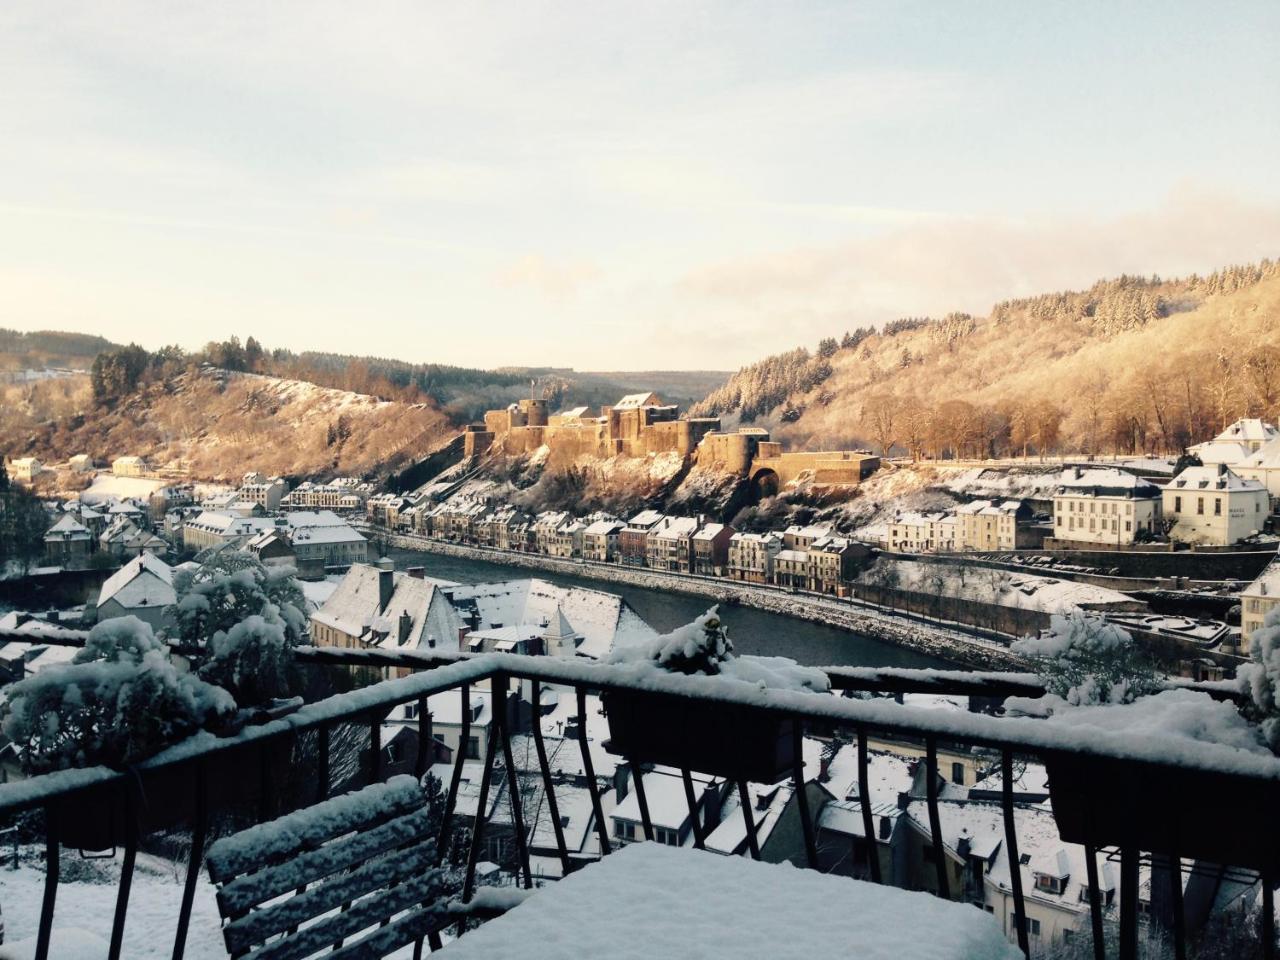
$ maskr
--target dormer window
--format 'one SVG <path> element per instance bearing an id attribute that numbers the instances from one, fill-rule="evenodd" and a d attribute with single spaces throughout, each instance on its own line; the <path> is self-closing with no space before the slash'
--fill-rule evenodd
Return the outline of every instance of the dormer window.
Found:
<path id="1" fill-rule="evenodd" d="M 1036 872 L 1034 875 L 1035 889 L 1055 894 L 1061 894 L 1065 889 L 1067 881 L 1067 877 L 1057 877 L 1044 873 Z"/>

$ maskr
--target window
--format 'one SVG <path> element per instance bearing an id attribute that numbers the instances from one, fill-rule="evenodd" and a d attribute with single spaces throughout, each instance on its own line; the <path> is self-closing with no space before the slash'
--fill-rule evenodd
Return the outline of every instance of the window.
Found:
<path id="1" fill-rule="evenodd" d="M 961 785 L 965 784 L 965 767 L 963 763 L 959 762 L 952 762 L 951 767 L 951 780 L 954 784 Z"/>
<path id="2" fill-rule="evenodd" d="M 1029 936 L 1040 937 L 1040 923 L 1037 919 L 1031 918 L 1027 918 L 1027 931 Z M 1016 935 L 1018 924 L 1019 915 L 1015 913 L 1011 915 L 1010 926 L 1010 933 Z"/>
<path id="3" fill-rule="evenodd" d="M 479 737 L 473 736 L 468 738 L 466 753 L 466 759 L 480 759 L 479 742 Z"/>
<path id="4" fill-rule="evenodd" d="M 1222 498 L 1218 497 L 1214 497 L 1214 516 L 1221 516 L 1221 508 Z"/>
<path id="5" fill-rule="evenodd" d="M 1197 497 L 1197 515 L 1204 515 L 1204 497 Z"/>
<path id="6" fill-rule="evenodd" d="M 1174 512 L 1181 512 L 1182 508 L 1182 500 L 1181 496 L 1175 496 L 1174 501 Z"/>
<path id="7" fill-rule="evenodd" d="M 1132 521 L 1126 520 L 1125 523 L 1125 532 L 1127 533 L 1132 531 Z"/>
<path id="8" fill-rule="evenodd" d="M 634 840 L 635 836 L 635 825 L 631 822 L 623 820 L 615 820 L 615 836 L 623 839 Z"/>

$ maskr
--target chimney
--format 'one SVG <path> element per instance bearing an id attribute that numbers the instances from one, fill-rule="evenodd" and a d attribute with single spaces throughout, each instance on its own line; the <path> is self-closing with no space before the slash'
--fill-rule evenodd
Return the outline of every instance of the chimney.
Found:
<path id="1" fill-rule="evenodd" d="M 886 816 L 881 816 L 879 820 L 879 828 L 878 835 L 880 840 L 888 840 L 892 832 L 892 821 L 890 817 Z"/>
<path id="2" fill-rule="evenodd" d="M 403 645 L 408 638 L 412 627 L 412 618 L 407 611 L 402 611 L 398 623 L 398 644 Z"/>
<path id="3" fill-rule="evenodd" d="M 831 758 L 825 754 L 820 757 L 820 765 L 818 779 L 819 783 L 824 783 L 828 782 L 830 778 L 830 774 L 829 770 L 830 766 Z"/>
<path id="4" fill-rule="evenodd" d="M 709 833 L 721 822 L 721 795 L 720 786 L 714 782 L 710 782 L 703 791 L 703 825 L 704 835 Z M 798 789 L 805 789 L 802 783 Z"/>
<path id="5" fill-rule="evenodd" d="M 392 561 L 385 558 L 377 563 L 379 595 L 378 612 L 381 613 L 386 610 L 394 591 L 394 567 Z"/>
<path id="6" fill-rule="evenodd" d="M 1082 472 L 1080 467 L 1077 465 L 1073 467 L 1073 473 L 1074 479 L 1080 479 L 1082 476 Z"/>
<path id="7" fill-rule="evenodd" d="M 420 580 L 425 579 L 425 568 L 422 566 L 412 566 L 407 568 L 407 572 L 409 577 Z"/>
<path id="8" fill-rule="evenodd" d="M 613 778 L 613 782 L 617 803 L 621 803 L 625 799 L 629 792 L 631 769 L 629 762 L 623 762 L 616 765 Z"/>
<path id="9" fill-rule="evenodd" d="M 1217 473 L 1219 477 L 1225 476 L 1227 469 L 1226 463 L 1219 463 L 1217 466 Z"/>

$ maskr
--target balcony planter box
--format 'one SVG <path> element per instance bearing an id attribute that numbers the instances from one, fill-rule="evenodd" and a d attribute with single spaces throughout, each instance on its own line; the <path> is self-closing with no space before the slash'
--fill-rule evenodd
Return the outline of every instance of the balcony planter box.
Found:
<path id="1" fill-rule="evenodd" d="M 136 826 L 140 834 L 155 830 L 172 829 L 190 823 L 195 811 L 195 765 L 194 761 L 155 770 L 138 770 L 132 782 L 106 784 L 60 799 L 53 804 L 61 841 L 67 847 L 87 851 L 106 850 L 124 844 L 128 835 L 130 809 L 129 792 L 134 790 Z M 259 751 L 268 750 L 266 761 L 272 769 L 285 770 L 293 747 L 287 738 L 278 738 L 257 746 L 221 751 L 204 761 L 207 765 L 206 780 L 210 810 L 255 804 L 261 799 Z M 234 736 L 246 727 L 266 723 L 299 709 L 300 698 L 240 710 L 227 724 L 213 731 L 218 737 Z"/>
<path id="2" fill-rule="evenodd" d="M 656 763 L 724 777 L 728 780 L 772 784 L 791 776 L 795 760 L 793 720 L 735 704 L 655 693 L 617 690 L 604 693 L 602 699 L 609 722 L 610 740 L 606 747 L 611 752 L 640 763 Z"/>
<path id="3" fill-rule="evenodd" d="M 1045 755 L 1052 809 L 1063 841 L 1104 846 L 1131 846 L 1135 849 L 1257 870 L 1280 869 L 1280 835 L 1265 828 L 1280 807 L 1280 782 L 1172 765 L 1158 766 L 1066 752 L 1057 752 Z"/>

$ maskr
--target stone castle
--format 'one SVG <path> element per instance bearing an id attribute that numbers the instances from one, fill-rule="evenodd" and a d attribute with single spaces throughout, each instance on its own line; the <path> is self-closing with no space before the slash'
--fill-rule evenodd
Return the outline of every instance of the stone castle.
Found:
<path id="1" fill-rule="evenodd" d="M 722 432 L 719 417 L 696 418 L 682 417 L 678 405 L 664 404 L 654 392 L 625 395 L 617 404 L 603 406 L 596 417 L 584 406 L 551 415 L 546 399 L 524 399 L 503 409 L 486 411 L 483 423 L 469 424 L 464 434 L 464 454 L 470 458 L 491 450 L 509 455 L 531 454 L 543 446 L 569 455 L 608 458 L 616 456 L 639 457 L 668 453 L 695 460 L 699 465 L 750 478 L 766 494 L 807 475 L 814 483 L 829 486 L 857 485 L 879 467 L 879 458 L 861 451 L 784 452 L 780 442 L 772 441 L 767 430 L 749 426 L 732 433 Z"/>

